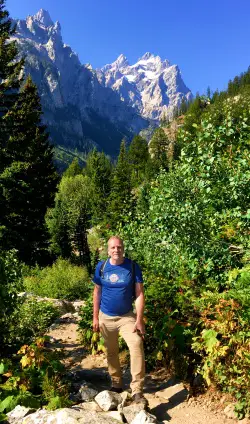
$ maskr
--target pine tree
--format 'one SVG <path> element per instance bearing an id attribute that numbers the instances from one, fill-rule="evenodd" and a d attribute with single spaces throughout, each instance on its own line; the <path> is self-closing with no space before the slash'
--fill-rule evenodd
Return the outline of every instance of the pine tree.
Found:
<path id="1" fill-rule="evenodd" d="M 167 135 L 163 129 L 161 128 L 157 128 L 154 133 L 150 142 L 149 146 L 149 150 L 152 157 L 153 165 L 156 173 L 157 172 L 161 169 L 159 168 L 168 169 L 168 163 L 167 154 L 170 142 Z"/>
<path id="2" fill-rule="evenodd" d="M 20 85 L 20 75 L 23 65 L 23 61 L 17 61 L 17 54 L 18 53 L 15 41 L 10 42 L 9 38 L 13 35 L 15 30 L 9 17 L 9 13 L 5 8 L 5 0 L 0 0 L 0 175 L 6 165 L 6 156 L 5 147 L 12 130 L 12 123 L 11 123 L 5 119 L 8 112 L 16 101 L 18 96 L 18 92 Z M 6 215 L 6 208 L 5 199 L 3 193 L 3 188 L 0 182 L 0 205 L 1 215 Z M 0 236 L 6 231 L 0 219 Z"/>
<path id="3" fill-rule="evenodd" d="M 55 207 L 48 210 L 46 217 L 46 222 L 51 238 L 51 250 L 56 254 L 66 258 L 70 258 L 76 262 L 87 266 L 90 270 L 90 254 L 87 239 L 87 230 L 89 227 L 90 216 L 89 212 L 90 208 L 90 200 L 92 196 L 90 180 L 86 175 L 79 174 L 75 176 L 63 176 L 58 187 L 58 191 L 55 197 Z"/>
<path id="4" fill-rule="evenodd" d="M 126 147 L 125 140 L 122 140 L 120 148 L 120 151 L 115 169 L 114 171 L 111 185 L 112 189 L 111 194 L 109 200 L 109 211 L 110 223 L 113 229 L 115 229 L 119 223 L 123 223 L 127 214 L 131 208 L 131 174 Z"/>
<path id="5" fill-rule="evenodd" d="M 91 205 L 92 225 L 105 221 L 106 217 L 108 203 L 108 199 L 110 194 L 111 186 L 111 175 L 112 169 L 111 162 L 103 152 L 101 153 L 94 149 L 88 156 L 86 166 L 86 174 L 89 178 L 91 182 L 92 192 L 91 201 Z"/>
<path id="6" fill-rule="evenodd" d="M 1 224 L 5 229 L 4 235 L 0 240 L 1 247 L 8 249 L 13 247 L 17 249 L 20 259 L 27 263 L 41 262 L 46 254 L 48 239 L 45 227 L 45 215 L 47 208 L 52 206 L 58 178 L 53 163 L 53 156 L 52 147 L 49 143 L 46 127 L 41 124 L 41 107 L 36 88 L 29 76 L 15 104 L 5 117 L 8 125 L 12 124 L 12 133 L 6 143 L 5 150 L 6 164 L 0 175 L 0 183 L 3 189 L 4 202 L 6 207 L 5 212 L 1 217 Z"/>
<path id="7" fill-rule="evenodd" d="M 17 99 L 20 86 L 20 74 L 24 63 L 23 60 L 18 61 L 17 58 L 18 51 L 15 41 L 10 41 L 10 36 L 14 35 L 15 29 L 9 17 L 9 13 L 5 8 L 5 0 L 0 0 L 0 173 L 6 165 L 5 148 L 8 138 L 11 133 L 12 125 L 10 121 L 5 119 L 6 115 L 16 101 Z"/>
<path id="8" fill-rule="evenodd" d="M 82 173 L 82 169 L 79 164 L 78 158 L 74 158 L 71 163 L 63 174 L 63 175 L 68 177 L 69 176 L 74 176 L 78 175 Z"/>
<path id="9" fill-rule="evenodd" d="M 131 182 L 133 187 L 135 187 L 142 183 L 145 178 L 146 171 L 149 158 L 148 144 L 147 141 L 137 134 L 133 139 L 129 147 L 128 154 L 128 158 L 131 168 Z"/>

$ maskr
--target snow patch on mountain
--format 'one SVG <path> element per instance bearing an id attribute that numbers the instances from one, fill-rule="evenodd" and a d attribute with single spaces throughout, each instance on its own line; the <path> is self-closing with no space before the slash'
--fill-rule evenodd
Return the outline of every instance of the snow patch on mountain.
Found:
<path id="1" fill-rule="evenodd" d="M 171 65 L 168 60 L 162 60 L 160 56 L 156 56 L 148 51 L 134 64 L 130 65 L 126 57 L 122 54 L 112 63 L 105 66 L 97 71 L 97 75 L 100 83 L 107 87 L 111 88 L 119 93 L 121 99 L 128 102 L 128 104 L 135 108 L 137 112 L 148 119 L 158 121 L 163 115 L 169 116 L 173 113 L 174 109 L 180 105 L 183 98 L 188 101 L 192 99 L 192 93 L 186 86 L 182 80 L 181 73 L 177 65 Z"/>

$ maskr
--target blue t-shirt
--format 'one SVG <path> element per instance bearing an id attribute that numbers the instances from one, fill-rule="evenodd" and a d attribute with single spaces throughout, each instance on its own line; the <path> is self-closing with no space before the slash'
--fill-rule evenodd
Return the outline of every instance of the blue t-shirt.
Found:
<path id="1" fill-rule="evenodd" d="M 110 264 L 110 260 L 107 261 L 103 271 L 103 278 L 101 278 L 101 271 L 100 271 L 103 261 L 99 262 L 97 265 L 93 279 L 94 283 L 102 287 L 102 293 L 101 297 L 100 310 L 107 315 L 112 316 L 118 316 L 123 315 L 132 310 L 132 305 L 134 293 L 134 283 L 132 280 L 132 264 L 130 259 L 124 257 L 124 262 L 119 265 L 114 265 Z M 137 283 L 143 283 L 142 273 L 140 268 L 135 262 L 135 270 L 134 281 Z"/>

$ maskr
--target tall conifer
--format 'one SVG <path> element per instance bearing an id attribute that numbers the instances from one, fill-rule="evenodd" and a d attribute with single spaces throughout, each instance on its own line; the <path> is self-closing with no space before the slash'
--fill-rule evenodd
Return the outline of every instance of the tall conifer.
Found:
<path id="1" fill-rule="evenodd" d="M 109 209 L 110 223 L 114 229 L 118 224 L 123 222 L 126 215 L 129 211 L 131 207 L 130 197 L 131 191 L 131 173 L 126 148 L 125 139 L 121 143 L 119 156 L 118 157 L 117 164 L 114 171 L 111 185 L 112 189 L 110 197 Z"/>
<path id="2" fill-rule="evenodd" d="M 131 168 L 131 175 L 132 185 L 135 187 L 139 185 L 145 178 L 146 170 L 149 159 L 149 154 L 147 141 L 137 134 L 133 139 L 129 147 L 128 153 L 128 157 Z"/>
<path id="3" fill-rule="evenodd" d="M 52 205 L 58 178 L 52 161 L 53 157 L 52 148 L 49 143 L 46 127 L 41 124 L 41 107 L 36 88 L 29 76 L 15 104 L 5 117 L 8 125 L 12 124 L 12 132 L 7 141 L 5 149 L 6 164 L 0 175 L 0 183 L 3 189 L 3 193 L 6 209 L 1 218 L 5 230 L 4 235 L 0 241 L 2 247 L 6 249 L 15 247 L 18 251 L 20 259 L 28 263 L 33 263 L 41 261 L 47 247 L 47 236 L 44 219 L 47 208 Z"/>
<path id="4" fill-rule="evenodd" d="M 110 192 L 111 188 L 111 175 L 112 169 L 110 160 L 107 157 L 103 152 L 101 153 L 94 149 L 89 155 L 87 159 L 86 170 L 86 174 L 90 179 L 92 188 L 91 205 L 91 220 L 94 225 L 105 220 Z"/>

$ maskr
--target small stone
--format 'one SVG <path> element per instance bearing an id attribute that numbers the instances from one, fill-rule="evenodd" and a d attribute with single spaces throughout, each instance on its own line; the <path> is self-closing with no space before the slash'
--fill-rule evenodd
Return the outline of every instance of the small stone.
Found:
<path id="1" fill-rule="evenodd" d="M 13 410 L 8 413 L 7 414 L 9 422 L 23 418 L 32 413 L 36 410 L 35 409 L 29 408 L 23 406 L 17 405 Z"/>
<path id="2" fill-rule="evenodd" d="M 144 410 L 144 405 L 140 403 L 132 403 L 131 405 L 123 407 L 122 410 L 123 413 L 127 422 L 130 423 L 134 420 L 137 415 L 143 410 Z"/>
<path id="3" fill-rule="evenodd" d="M 168 400 L 173 403 L 179 403 L 185 401 L 188 395 L 188 391 L 184 386 L 182 383 L 179 383 L 166 388 L 155 393 L 156 396 L 161 397 Z"/>
<path id="4" fill-rule="evenodd" d="M 81 300 L 77 301 L 72 302 L 74 308 L 77 313 L 80 312 L 82 307 L 86 305 L 86 302 Z"/>
<path id="5" fill-rule="evenodd" d="M 155 416 L 151 414 L 144 410 L 141 410 L 136 416 L 131 423 L 132 424 L 152 424 L 157 423 L 157 420 Z"/>
<path id="6" fill-rule="evenodd" d="M 88 401 L 93 400 L 98 393 L 98 391 L 94 388 L 89 385 L 85 382 L 83 383 L 82 383 L 77 394 L 76 395 L 77 398 L 84 401 Z"/>
<path id="7" fill-rule="evenodd" d="M 120 394 L 116 393 L 106 390 L 105 390 L 101 392 L 95 397 L 95 400 L 102 409 L 103 411 L 107 411 L 116 409 L 118 405 L 122 403 L 122 398 Z"/>
<path id="8" fill-rule="evenodd" d="M 224 411 L 225 415 L 229 418 L 234 419 L 236 418 L 236 415 L 234 410 L 235 408 L 233 404 L 229 404 L 225 407 Z"/>
<path id="9" fill-rule="evenodd" d="M 222 396 L 220 400 L 220 404 L 223 404 L 226 400 L 226 396 Z"/>

